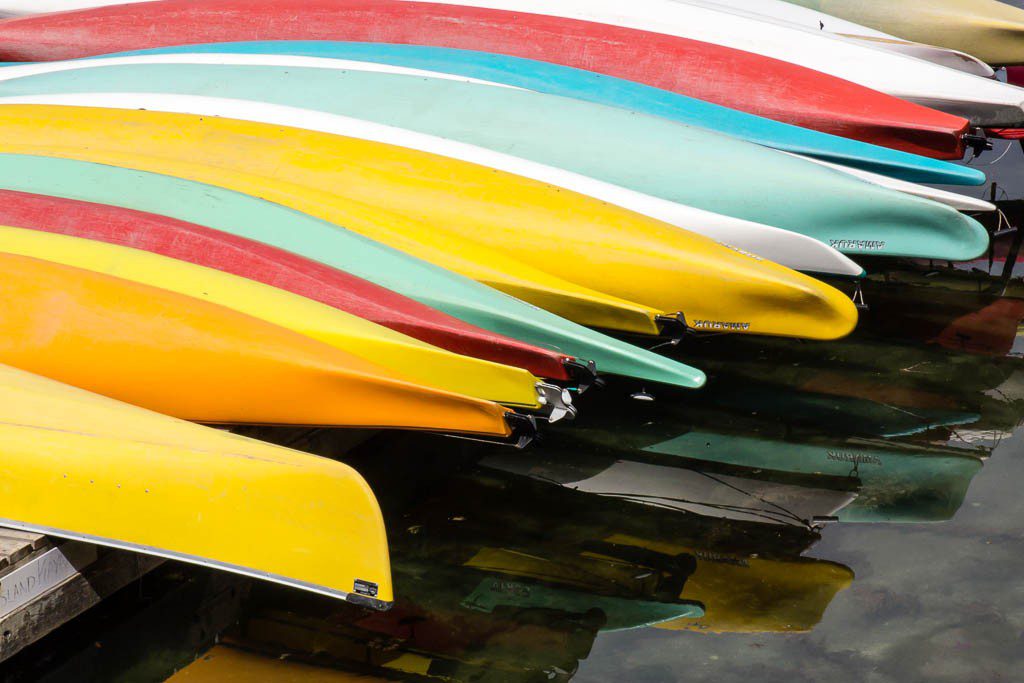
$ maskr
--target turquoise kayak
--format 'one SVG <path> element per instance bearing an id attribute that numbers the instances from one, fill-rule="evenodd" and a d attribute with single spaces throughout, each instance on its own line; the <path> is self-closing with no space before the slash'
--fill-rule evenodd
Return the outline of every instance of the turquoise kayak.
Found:
<path id="1" fill-rule="evenodd" d="M 0 153 L 0 188 L 92 202 L 159 214 L 265 243 L 321 262 L 373 282 L 483 328 L 596 363 L 600 372 L 691 388 L 701 387 L 706 379 L 701 371 L 582 327 L 478 283 L 422 261 L 324 221 L 251 196 L 174 177 L 73 160 Z"/>
<path id="2" fill-rule="evenodd" d="M 806 129 L 749 114 L 639 83 L 579 69 L 538 61 L 476 51 L 411 45 L 325 41 L 260 41 L 179 46 L 121 53 L 117 55 L 212 52 L 251 54 L 281 54 L 374 62 L 464 76 L 550 94 L 588 101 L 664 118 L 718 132 L 776 149 L 815 157 L 913 182 L 959 185 L 982 185 L 986 175 L 979 170 Z M 691 150 L 693 157 L 710 152 L 707 142 Z"/>
<path id="3" fill-rule="evenodd" d="M 667 120 L 574 99 L 456 79 L 352 69 L 198 63 L 97 64 L 83 69 L 81 60 L 69 69 L 58 63 L 24 68 L 58 70 L 11 78 L 0 73 L 0 96 L 132 92 L 206 96 L 263 102 L 342 115 L 457 141 L 579 174 L 679 205 L 789 230 L 805 235 L 848 254 L 894 256 L 961 261 L 979 257 L 988 247 L 988 232 L 977 222 L 950 207 L 871 184 L 791 155 Z M 679 154 L 677 150 L 694 148 L 710 143 L 715 154 Z"/>

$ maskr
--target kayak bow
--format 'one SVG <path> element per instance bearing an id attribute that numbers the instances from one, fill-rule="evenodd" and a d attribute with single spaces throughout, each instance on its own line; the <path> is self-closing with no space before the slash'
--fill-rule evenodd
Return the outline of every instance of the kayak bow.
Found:
<path id="1" fill-rule="evenodd" d="M 342 463 L 177 420 L 5 366 L 0 366 L 0 452 L 3 463 L 0 492 L 4 500 L 3 525 L 216 568 L 342 599 L 377 609 L 388 609 L 394 598 L 384 523 L 375 496 L 359 474 Z"/>

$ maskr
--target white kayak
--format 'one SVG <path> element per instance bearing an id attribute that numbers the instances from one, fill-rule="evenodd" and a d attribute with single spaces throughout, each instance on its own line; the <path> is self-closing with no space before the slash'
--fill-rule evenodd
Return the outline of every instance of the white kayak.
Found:
<path id="1" fill-rule="evenodd" d="M 1024 89 L 915 58 L 854 42 L 826 33 L 766 19 L 758 19 L 694 0 L 684 2 L 674 0 L 466 0 L 458 0 L 458 5 L 522 12 L 595 22 L 677 36 L 758 54 L 811 68 L 904 99 L 969 119 L 974 125 L 990 127 L 1012 127 L 1024 125 Z M 407 2 L 425 2 L 429 0 L 403 0 Z"/>
<path id="2" fill-rule="evenodd" d="M 826 274 L 860 276 L 864 269 L 837 250 L 811 237 L 787 230 L 697 209 L 560 169 L 476 146 L 368 121 L 310 110 L 246 100 L 152 93 L 86 93 L 8 97 L 0 98 L 0 104 L 43 104 L 157 111 L 215 116 L 300 128 L 399 146 L 486 166 L 585 194 L 706 236 L 725 244 L 794 269 Z"/>
<path id="3" fill-rule="evenodd" d="M 773 20 L 816 31 L 821 31 L 874 47 L 914 57 L 990 79 L 995 76 L 995 70 L 977 57 L 952 49 L 904 40 L 896 36 L 819 11 L 780 0 L 700 0 L 702 4 L 763 20 Z"/>

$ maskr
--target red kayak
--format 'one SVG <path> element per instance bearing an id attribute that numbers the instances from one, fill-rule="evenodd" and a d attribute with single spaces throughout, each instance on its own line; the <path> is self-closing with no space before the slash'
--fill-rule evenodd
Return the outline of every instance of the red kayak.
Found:
<path id="1" fill-rule="evenodd" d="M 476 327 L 378 285 L 323 264 L 259 242 L 163 216 L 113 206 L 0 189 L 0 224 L 95 240 L 143 250 L 219 270 L 268 284 L 331 306 L 456 353 L 526 369 L 539 378 L 590 382 L 589 371 L 562 354 L 527 344 Z"/>
<path id="2" fill-rule="evenodd" d="M 937 158 L 961 158 L 968 120 L 923 107 L 807 68 L 750 53 L 678 37 L 598 23 L 516 12 L 394 0 L 158 0 L 154 1 L 17 18 L 0 22 L 0 61 L 48 61 L 183 44 L 264 40 L 327 40 L 428 45 L 490 52 L 550 62 L 620 77 L 796 125 Z"/>

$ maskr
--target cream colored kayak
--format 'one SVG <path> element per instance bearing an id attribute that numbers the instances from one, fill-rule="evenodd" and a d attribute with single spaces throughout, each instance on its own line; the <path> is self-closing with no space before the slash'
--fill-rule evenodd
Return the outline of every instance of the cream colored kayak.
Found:
<path id="1" fill-rule="evenodd" d="M 980 126 L 1013 126 L 1024 124 L 1024 89 L 895 53 L 844 40 L 821 32 L 756 19 L 691 0 L 636 0 L 627 3 L 616 0 L 461 0 L 459 5 L 563 17 L 667 34 L 749 52 L 810 68 L 897 97 L 963 117 Z"/>
<path id="2" fill-rule="evenodd" d="M 816 280 L 671 226 L 581 195 L 480 166 L 404 148 L 318 132 L 215 117 L 83 107 L 0 105 L 0 151 L 81 159 L 168 174 L 262 196 L 481 279 L 494 278 L 490 284 L 579 321 L 619 323 L 616 318 L 593 318 L 594 307 L 552 295 L 524 277 L 516 281 L 487 261 L 499 254 L 506 264 L 510 257 L 541 273 L 546 269 L 582 288 L 600 289 L 603 296 L 636 301 L 658 315 L 682 313 L 695 329 L 832 339 L 849 333 L 856 321 L 856 308 L 842 293 Z"/>
<path id="3" fill-rule="evenodd" d="M 396 376 L 417 383 L 529 410 L 542 410 L 557 419 L 574 413 L 570 400 L 558 387 L 543 384 L 524 370 L 454 354 L 324 304 L 247 278 L 141 250 L 92 240 L 28 229 L 0 226 L 0 251 L 47 260 L 132 281 L 214 303 L 316 339 L 392 370 Z"/>
<path id="4" fill-rule="evenodd" d="M 988 78 L 994 77 L 995 71 L 988 64 L 973 56 L 956 50 L 904 40 L 896 36 L 819 11 L 781 0 L 703 0 L 704 4 L 751 16 L 758 19 L 780 22 L 816 31 L 823 31 L 852 41 L 921 59 L 943 66 Z"/>
<path id="5" fill-rule="evenodd" d="M 375 496 L 358 473 L 342 463 L 174 419 L 6 366 L 0 366 L 0 495 L 4 500 L 0 525 L 104 545 L 220 569 L 356 602 L 384 610 L 394 600 L 384 523 Z"/>
<path id="6" fill-rule="evenodd" d="M 1024 64 L 1024 10 L 996 0 L 902 0 L 897 4 L 880 0 L 788 0 L 793 3 L 896 35 L 903 39 L 921 42 L 967 52 L 993 65 L 1011 65 Z"/>

